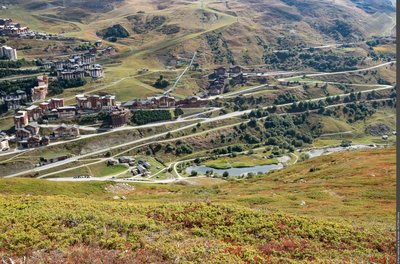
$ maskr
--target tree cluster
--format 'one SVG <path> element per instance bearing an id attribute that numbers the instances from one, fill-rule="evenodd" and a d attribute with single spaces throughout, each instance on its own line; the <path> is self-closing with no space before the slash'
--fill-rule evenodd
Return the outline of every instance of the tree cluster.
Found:
<path id="1" fill-rule="evenodd" d="M 170 111 L 168 110 L 136 110 L 131 118 L 131 121 L 136 124 L 141 125 L 159 121 L 170 120 L 172 119 L 172 115 Z"/>

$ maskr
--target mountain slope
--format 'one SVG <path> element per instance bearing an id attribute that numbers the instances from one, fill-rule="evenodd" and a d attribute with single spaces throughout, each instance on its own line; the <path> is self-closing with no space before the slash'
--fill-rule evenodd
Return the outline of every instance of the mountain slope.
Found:
<path id="1" fill-rule="evenodd" d="M 4 179 L 0 182 L 2 193 L 0 197 L 0 231 L 0 256 L 7 255 L 16 260 L 26 256 L 34 263 L 63 261 L 86 263 L 86 259 L 95 260 L 111 260 L 116 263 L 165 263 L 190 261 L 200 263 L 259 263 L 271 262 L 322 263 L 329 261 L 345 262 L 350 257 L 372 262 L 395 261 L 395 232 L 393 228 L 395 201 L 395 148 L 334 154 L 317 158 L 291 166 L 283 170 L 255 179 L 208 184 L 206 179 L 193 180 L 194 185 L 174 185 L 158 186 L 136 185 L 130 189 L 112 182 L 60 183 L 40 180 Z M 113 200 L 114 195 L 125 196 L 126 200 Z"/>

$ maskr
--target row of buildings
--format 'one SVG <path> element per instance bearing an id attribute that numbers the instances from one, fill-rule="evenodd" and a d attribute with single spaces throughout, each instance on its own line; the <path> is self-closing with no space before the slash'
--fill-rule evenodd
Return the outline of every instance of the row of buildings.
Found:
<path id="1" fill-rule="evenodd" d="M 93 95 L 77 95 L 76 98 L 77 102 L 77 106 L 64 106 L 64 98 L 52 98 L 37 105 L 32 105 L 24 109 L 17 112 L 14 116 L 14 123 L 16 131 L 16 138 L 21 147 L 33 147 L 47 144 L 48 140 L 46 139 L 43 144 L 38 141 L 39 133 L 37 122 L 44 116 L 49 120 L 66 120 L 75 118 L 79 114 L 83 114 L 93 113 L 101 111 L 107 111 L 110 115 L 110 122 L 112 127 L 118 127 L 122 126 L 128 122 L 130 117 L 130 111 L 126 109 L 119 109 L 116 105 L 115 96 L 107 95 L 103 96 Z M 78 126 L 74 125 L 68 125 L 62 124 L 54 130 L 52 137 L 55 139 L 59 138 L 76 137 L 80 135 Z M 29 142 L 33 140 L 37 143 Z M 33 137 L 35 139 L 28 140 Z"/>
<path id="2" fill-rule="evenodd" d="M 70 125 L 62 124 L 54 128 L 52 133 L 48 135 L 44 136 L 40 135 L 40 127 L 37 122 L 31 122 L 22 128 L 16 129 L 15 139 L 19 146 L 23 148 L 32 148 L 49 145 L 51 139 L 66 139 L 79 137 L 80 135 L 79 127 L 76 125 Z"/>
<path id="3" fill-rule="evenodd" d="M 96 60 L 96 54 L 90 52 L 83 54 L 79 55 L 75 55 L 68 59 L 64 60 L 59 60 L 49 61 L 44 63 L 44 67 L 48 69 L 54 69 L 57 73 L 57 77 L 61 79 L 70 80 L 72 79 L 83 78 L 87 76 L 91 77 L 94 79 L 103 78 L 104 72 L 102 66 L 98 64 L 95 64 Z"/>
<path id="4" fill-rule="evenodd" d="M 5 36 L 18 36 L 22 34 L 26 34 L 30 32 L 29 28 L 27 27 L 23 27 L 18 23 L 13 22 L 13 20 L 8 18 L 0 18 L 0 35 Z"/>
<path id="5" fill-rule="evenodd" d="M 80 136 L 79 129 L 77 125 L 67 125 L 63 124 L 55 128 L 54 129 L 52 134 L 48 136 L 40 136 L 40 127 L 37 122 L 41 118 L 45 115 L 49 118 L 52 117 L 56 119 L 60 118 L 63 119 L 76 116 L 76 107 L 64 106 L 64 99 L 60 98 L 53 98 L 36 105 L 32 105 L 23 110 L 18 111 L 14 116 L 15 138 L 19 146 L 23 148 L 31 148 L 41 146 L 45 146 L 49 144 L 51 138 L 55 139 L 60 138 L 68 138 Z"/>
<path id="6" fill-rule="evenodd" d="M 208 105 L 208 100 L 195 96 L 188 97 L 184 99 L 177 99 L 171 96 L 163 95 L 162 96 L 152 97 L 147 98 L 147 100 L 135 100 L 127 102 L 121 105 L 125 108 L 132 109 L 147 109 L 170 108 L 177 108 L 175 107 L 184 108 L 190 108 L 203 107 Z"/>
<path id="7" fill-rule="evenodd" d="M 213 74 L 211 74 L 208 80 L 209 84 L 208 87 L 208 91 L 209 95 L 218 95 L 223 93 L 225 88 L 229 81 L 234 85 L 239 84 L 243 84 L 247 82 L 247 76 L 243 72 L 243 67 L 236 65 L 237 66 L 232 66 L 228 68 L 223 67 L 219 67 L 214 70 Z"/>
<path id="8" fill-rule="evenodd" d="M 24 105 L 29 102 L 42 101 L 46 98 L 48 91 L 49 80 L 48 76 L 45 75 L 37 77 L 38 85 L 31 89 L 31 96 L 28 96 L 26 92 L 21 90 L 16 91 L 11 93 L 0 93 L 0 105 L 5 105 L 6 110 L 15 110 L 19 109 Z"/>
<path id="9" fill-rule="evenodd" d="M 98 95 L 88 95 L 80 94 L 75 96 L 78 108 L 84 110 L 91 110 L 95 111 L 104 110 L 111 110 L 116 107 L 116 100 L 115 96 L 111 95 L 100 96 Z"/>
<path id="10" fill-rule="evenodd" d="M 14 116 L 14 124 L 16 129 L 22 128 L 28 124 L 30 122 L 37 121 L 44 115 L 53 113 L 55 111 L 61 110 L 66 107 L 64 107 L 64 99 L 60 98 L 53 98 L 41 103 L 38 105 L 32 105 L 28 107 L 23 110 L 18 111 Z"/>
<path id="11" fill-rule="evenodd" d="M 77 108 L 82 111 L 87 112 L 92 112 L 107 111 L 110 115 L 110 124 L 112 128 L 120 127 L 128 123 L 130 116 L 131 118 L 131 113 L 128 109 L 117 107 L 116 100 L 115 96 L 111 95 L 106 95 L 102 96 L 96 95 L 87 95 L 81 94 L 76 96 Z"/>
<path id="12" fill-rule="evenodd" d="M 39 135 L 40 127 L 37 122 L 37 121 L 45 115 L 50 117 L 55 115 L 55 118 L 64 118 L 70 116 L 75 116 L 75 110 L 72 115 L 71 115 L 68 110 L 66 115 L 65 110 L 69 108 L 64 106 L 64 99 L 60 98 L 53 98 L 46 101 L 42 102 L 38 105 L 32 105 L 28 107 L 23 110 L 18 111 L 14 116 L 14 124 L 16 132 L 16 140 L 20 147 L 27 148 L 31 148 L 35 147 L 48 145 L 50 141 L 50 136 L 43 136 Z M 60 137 L 65 138 L 65 134 L 61 130 L 65 128 L 65 124 L 63 127 L 55 129 L 53 135 L 54 138 Z M 79 136 L 79 129 L 75 128 L 71 130 L 75 132 L 69 134 L 69 136 Z"/>
<path id="13" fill-rule="evenodd" d="M 72 37 L 60 36 L 56 35 L 39 32 L 35 32 L 29 29 L 29 27 L 23 26 L 19 23 L 13 21 L 12 19 L 8 18 L 0 18 L 0 36 L 16 37 L 21 38 L 27 38 L 31 39 L 33 38 L 46 40 L 67 41 L 73 41 L 78 39 L 74 37 Z"/>
<path id="14" fill-rule="evenodd" d="M 12 61 L 16 61 L 18 58 L 16 49 L 13 48 L 5 45 L 4 45 L 0 47 L 0 59 L 2 58 L 7 59 Z"/>
<path id="15" fill-rule="evenodd" d="M 4 93 L 4 92 L 0 94 L 0 105 L 5 105 L 6 110 L 14 110 L 18 109 L 24 104 L 28 102 L 28 96 L 25 91 L 19 90 L 16 91 L 8 94 Z"/>
<path id="16" fill-rule="evenodd" d="M 23 148 L 31 148 L 48 145 L 50 142 L 50 138 L 47 136 L 42 136 L 39 134 L 40 130 L 40 127 L 37 122 L 32 122 L 25 125 L 23 125 L 19 124 L 19 127 L 16 127 L 15 138 L 19 146 Z M 22 119 L 26 118 L 26 114 L 21 112 L 18 116 L 15 117 L 18 119 Z"/>

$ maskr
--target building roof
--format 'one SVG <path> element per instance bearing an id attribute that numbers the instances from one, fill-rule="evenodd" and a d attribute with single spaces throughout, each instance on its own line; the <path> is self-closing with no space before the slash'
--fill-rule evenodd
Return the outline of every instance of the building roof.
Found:
<path id="1" fill-rule="evenodd" d="M 28 107 L 25 109 L 29 111 L 34 110 L 40 108 L 36 105 L 32 105 Z"/>
<path id="2" fill-rule="evenodd" d="M 40 127 L 38 123 L 36 122 L 33 122 L 29 123 L 29 124 L 24 127 L 26 127 L 30 126 L 36 128 Z"/>
<path id="3" fill-rule="evenodd" d="M 27 112 L 22 110 L 18 111 L 15 115 L 15 117 L 20 117 L 24 115 L 27 115 Z"/>
<path id="4" fill-rule="evenodd" d="M 24 128 L 19 128 L 21 129 L 17 129 L 17 132 L 23 132 L 28 134 L 32 133 L 30 131 Z"/>
<path id="5" fill-rule="evenodd" d="M 64 124 L 64 123 L 60 125 L 53 130 L 56 131 L 54 130 L 64 129 L 76 129 L 80 128 L 76 125 L 72 125 Z"/>
<path id="6" fill-rule="evenodd" d="M 64 107 L 60 107 L 57 109 L 62 111 L 65 110 L 76 110 L 76 107 L 72 106 L 65 106 Z"/>

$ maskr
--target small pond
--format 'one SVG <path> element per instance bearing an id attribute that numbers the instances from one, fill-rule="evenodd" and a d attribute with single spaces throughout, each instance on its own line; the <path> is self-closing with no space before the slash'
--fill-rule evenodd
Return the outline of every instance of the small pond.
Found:
<path id="1" fill-rule="evenodd" d="M 280 163 L 279 164 L 263 165 L 256 166 L 243 168 L 218 169 L 214 169 L 210 167 L 203 165 L 191 166 L 186 168 L 186 173 L 190 175 L 190 174 L 193 170 L 198 172 L 200 174 L 204 175 L 207 171 L 212 170 L 213 172 L 222 175 L 226 170 L 229 174 L 229 176 L 240 176 L 244 174 L 252 173 L 256 174 L 259 172 L 266 173 L 270 171 L 275 170 L 282 169 L 284 164 Z"/>

